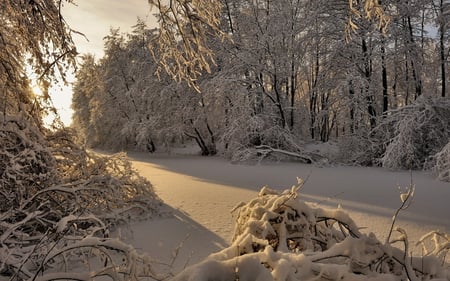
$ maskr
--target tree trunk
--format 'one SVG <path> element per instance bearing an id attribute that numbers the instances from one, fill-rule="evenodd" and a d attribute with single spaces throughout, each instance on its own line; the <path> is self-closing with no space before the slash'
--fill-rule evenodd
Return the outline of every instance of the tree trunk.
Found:
<path id="1" fill-rule="evenodd" d="M 389 105 L 388 94 L 388 88 L 387 71 L 385 55 L 386 52 L 385 47 L 385 41 L 383 38 L 381 48 L 381 53 L 382 73 L 382 78 L 383 98 L 383 113 L 387 112 L 388 110 Z"/>
<path id="2" fill-rule="evenodd" d="M 445 30 L 444 9 L 444 5 L 443 0 L 440 0 L 440 16 L 441 18 L 439 32 L 440 57 L 441 67 L 441 77 L 442 81 L 441 90 L 441 96 L 444 97 L 446 96 L 446 84 L 447 80 L 446 73 L 446 68 L 445 47 L 444 40 Z"/>
<path id="3" fill-rule="evenodd" d="M 446 96 L 446 78 L 447 80 L 446 73 L 446 65 L 444 41 L 444 36 L 443 32 L 441 32 L 440 37 L 440 50 L 441 70 L 441 77 L 442 81 L 441 92 L 441 96 L 444 97 Z"/>
<path id="4" fill-rule="evenodd" d="M 233 22 L 231 14 L 231 9 L 229 4 L 228 1 L 225 1 L 225 5 L 227 13 L 227 17 L 230 30 L 231 34 L 234 34 L 235 33 L 234 28 Z"/>
<path id="5" fill-rule="evenodd" d="M 284 111 L 283 104 L 279 89 L 279 83 L 278 78 L 276 74 L 274 74 L 273 79 L 274 79 L 273 83 L 273 87 L 275 92 L 276 98 L 276 105 L 278 109 L 279 112 L 280 122 L 281 127 L 284 128 L 286 127 L 286 119 Z"/>
<path id="6" fill-rule="evenodd" d="M 415 98 L 421 96 L 422 92 L 422 82 L 418 74 L 417 68 L 417 64 L 415 62 L 414 58 L 410 54 L 410 60 L 412 71 L 412 77 L 414 82 L 415 88 Z M 408 49 L 409 53 L 413 53 L 412 52 L 411 48 L 414 48 L 415 43 L 414 38 L 413 29 L 410 16 L 408 16 L 407 19 L 409 34 L 409 44 Z"/>
<path id="7" fill-rule="evenodd" d="M 290 121 L 289 126 L 292 131 L 294 127 L 294 125 L 295 101 L 296 87 L 296 77 L 295 68 L 294 55 L 292 55 L 291 62 L 291 68 L 290 87 Z"/>
<path id="8" fill-rule="evenodd" d="M 317 43 L 316 46 L 316 52 L 314 56 L 314 60 L 312 66 L 311 75 L 310 98 L 310 124 L 311 138 L 314 139 L 316 138 L 316 125 L 317 107 L 318 101 L 317 103 L 318 95 L 317 90 L 318 82 L 318 78 L 320 70 L 320 66 L 319 47 Z"/>
<path id="9" fill-rule="evenodd" d="M 329 111 L 329 107 L 328 102 L 330 94 L 327 92 L 323 92 L 321 95 L 321 106 L 320 110 L 324 113 L 321 114 L 321 124 L 319 130 L 320 128 L 320 141 L 325 142 L 329 141 L 330 132 Z"/>
<path id="10" fill-rule="evenodd" d="M 355 131 L 355 111 L 354 106 L 353 99 L 355 95 L 355 91 L 354 88 L 353 83 L 350 79 L 349 83 L 349 87 L 350 105 L 349 115 L 350 119 L 350 124 L 349 128 L 350 130 L 350 134 L 353 134 Z M 345 134 L 345 133 L 346 132 L 342 133 Z"/>
<path id="11" fill-rule="evenodd" d="M 372 69 L 372 63 L 369 52 L 369 48 L 365 39 L 363 37 L 362 42 L 362 49 L 364 60 L 364 73 L 367 83 L 367 85 L 364 90 L 364 93 L 366 97 L 367 103 L 367 111 L 369 116 L 369 120 L 371 129 L 375 128 L 376 126 L 376 117 L 377 115 L 375 105 L 375 98 L 372 92 L 371 91 Z"/>
<path id="12" fill-rule="evenodd" d="M 150 138 L 147 142 L 146 147 L 148 152 L 152 153 L 156 151 L 156 147 L 152 139 Z"/>

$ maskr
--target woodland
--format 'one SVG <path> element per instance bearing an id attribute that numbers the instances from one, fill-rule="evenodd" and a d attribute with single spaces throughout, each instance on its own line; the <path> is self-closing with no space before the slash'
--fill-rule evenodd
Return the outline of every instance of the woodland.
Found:
<path id="1" fill-rule="evenodd" d="M 109 237 L 126 221 L 156 217 L 162 204 L 151 184 L 137 173 L 123 154 L 101 156 L 85 149 L 164 151 L 194 141 L 204 156 L 218 154 L 237 162 L 271 159 L 297 160 L 313 164 L 343 163 L 353 165 L 374 165 L 394 169 L 430 170 L 441 180 L 450 181 L 449 21 L 449 1 L 414 0 L 396 1 L 314 1 L 292 0 L 262 1 L 150 0 L 149 4 L 155 7 L 160 26 L 152 30 L 138 20 L 133 33 L 123 34 L 114 29 L 105 39 L 105 56 L 99 59 L 85 53 L 77 64 L 78 55 L 71 36 L 79 31 L 70 29 L 61 13 L 61 6 L 74 2 L 70 0 L 1 0 L 0 9 L 0 280 L 91 280 L 99 277 L 121 280 L 274 280 L 450 280 L 447 256 L 450 245 L 449 235 L 436 231 L 422 237 L 423 256 L 410 256 L 406 233 L 392 227 L 390 231 L 401 233 L 400 237 L 382 243 L 373 236 L 361 233 L 349 216 L 341 211 L 316 208 L 297 200 L 302 181 L 283 193 L 264 188 L 255 200 L 241 206 L 236 225 L 236 234 L 230 247 L 176 276 L 164 275 L 154 271 L 155 261 L 119 239 Z M 50 126 L 42 118 L 54 110 L 48 93 L 49 86 L 66 79 L 67 70 L 78 67 L 73 100 L 74 118 L 72 127 L 66 128 L 57 120 Z M 334 142 L 340 152 L 332 156 L 306 150 L 305 145 L 312 142 Z M 415 189 L 411 186 L 401 197 L 400 211 L 411 202 Z M 33 94 L 31 83 L 37 83 L 43 91 L 42 95 Z M 393 247 L 396 242 L 403 243 L 403 248 Z"/>
<path id="2" fill-rule="evenodd" d="M 97 59 L 85 54 L 77 74 L 73 97 L 74 125 L 89 147 L 114 150 L 168 151 L 172 148 L 192 142 L 197 144 L 202 155 L 222 155 L 236 162 L 267 158 L 292 158 L 305 162 L 337 162 L 355 165 L 375 165 L 393 169 L 425 169 L 435 171 L 441 179 L 449 180 L 448 163 L 450 115 L 447 85 L 449 81 L 448 68 L 448 15 L 444 10 L 444 2 L 428 1 L 386 3 L 384 18 L 369 20 L 354 8 L 350 11 L 346 1 L 224 1 L 218 20 L 218 31 L 210 27 L 201 29 L 180 16 L 176 19 L 188 26 L 178 34 L 163 33 L 158 29 L 150 29 L 140 20 L 129 35 L 113 29 L 104 41 L 105 56 Z M 304 145 L 310 143 L 332 143 L 340 150 L 337 155 L 330 156 L 305 151 Z M 202 37 L 183 41 L 185 53 L 176 53 L 170 46 L 171 41 L 191 33 Z M 194 61 L 188 56 L 205 53 Z M 177 57 L 175 61 L 165 61 L 169 57 Z"/>

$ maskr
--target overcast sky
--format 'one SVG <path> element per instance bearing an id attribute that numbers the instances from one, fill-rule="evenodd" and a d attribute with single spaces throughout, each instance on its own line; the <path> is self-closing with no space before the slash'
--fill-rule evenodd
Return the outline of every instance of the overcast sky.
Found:
<path id="1" fill-rule="evenodd" d="M 84 34 L 87 38 L 73 33 L 73 37 L 79 53 L 89 53 L 94 54 L 97 59 L 103 57 L 103 38 L 110 33 L 110 28 L 120 28 L 121 32 L 129 32 L 137 22 L 138 17 L 145 20 L 148 26 L 156 26 L 155 20 L 152 15 L 155 10 L 151 11 L 147 0 L 77 0 L 76 5 L 65 3 L 62 12 L 64 18 L 71 28 Z M 72 92 L 71 87 L 58 85 L 51 90 L 52 100 L 60 115 L 62 120 L 66 125 L 70 125 L 72 112 L 70 107 L 72 96 Z"/>

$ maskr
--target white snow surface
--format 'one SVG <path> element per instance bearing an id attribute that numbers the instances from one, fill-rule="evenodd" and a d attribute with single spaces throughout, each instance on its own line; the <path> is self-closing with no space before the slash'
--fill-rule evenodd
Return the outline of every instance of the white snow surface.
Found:
<path id="1" fill-rule="evenodd" d="M 247 202 L 256 197 L 260 189 L 265 186 L 281 190 L 288 189 L 297 182 L 296 177 L 303 178 L 306 182 L 300 192 L 300 198 L 309 202 L 316 202 L 319 206 L 336 208 L 339 204 L 362 229 L 363 234 L 373 232 L 380 241 L 384 241 L 388 234 L 394 213 L 402 205 L 401 196 L 412 181 L 415 187 L 413 203 L 407 210 L 401 211 L 395 225 L 406 230 L 412 246 L 424 234 L 434 230 L 450 233 L 450 183 L 436 180 L 434 176 L 423 172 L 391 171 L 379 168 L 333 166 L 335 167 L 324 167 L 295 163 L 262 163 L 258 165 L 233 164 L 223 158 L 185 155 L 150 154 L 131 152 L 127 154 L 140 173 L 151 181 L 157 193 L 166 204 L 167 211 L 175 215 L 134 223 L 118 233 L 139 250 L 147 253 L 160 262 L 169 264 L 175 274 L 188 265 L 196 264 L 212 253 L 220 250 L 230 245 L 234 227 L 234 218 L 231 210 L 241 202 Z"/>

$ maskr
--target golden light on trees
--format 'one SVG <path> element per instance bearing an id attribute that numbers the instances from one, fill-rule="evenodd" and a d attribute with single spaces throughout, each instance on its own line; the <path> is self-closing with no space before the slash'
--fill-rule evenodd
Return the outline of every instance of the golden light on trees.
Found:
<path id="1" fill-rule="evenodd" d="M 377 24 L 377 29 L 383 32 L 385 32 L 388 25 L 391 19 L 385 12 L 382 5 L 380 4 L 378 0 L 366 0 L 361 3 L 361 1 L 355 0 L 349 0 L 349 15 L 347 24 L 345 28 L 346 37 L 347 41 L 351 39 L 351 35 L 358 29 L 358 24 L 353 20 L 363 18 L 368 21 L 373 21 Z"/>

